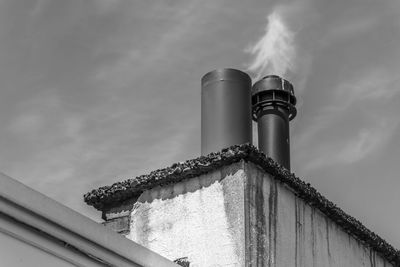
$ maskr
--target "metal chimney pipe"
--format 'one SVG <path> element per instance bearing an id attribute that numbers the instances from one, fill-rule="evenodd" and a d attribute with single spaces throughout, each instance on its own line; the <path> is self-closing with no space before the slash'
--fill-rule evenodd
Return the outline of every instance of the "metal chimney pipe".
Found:
<path id="1" fill-rule="evenodd" d="M 252 143 L 251 99 L 251 78 L 245 73 L 239 70 L 226 68 L 227 69 L 218 69 L 210 72 L 204 75 L 201 80 L 202 89 L 201 92 L 201 154 L 205 155 L 233 145 L 247 143 Z"/>
<path id="2" fill-rule="evenodd" d="M 258 123 L 258 145 L 260 150 L 290 171 L 290 153 L 289 130 L 289 121 L 296 117 L 297 111 L 295 107 L 296 101 L 292 84 L 286 80 L 276 75 L 269 75 L 254 84 L 252 88 L 252 107 L 253 119 Z"/>

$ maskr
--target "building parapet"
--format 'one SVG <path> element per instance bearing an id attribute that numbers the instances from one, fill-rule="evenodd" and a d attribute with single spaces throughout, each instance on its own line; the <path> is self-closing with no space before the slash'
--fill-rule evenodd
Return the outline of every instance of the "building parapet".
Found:
<path id="1" fill-rule="evenodd" d="M 345 212 L 323 196 L 314 188 L 310 184 L 303 181 L 299 178 L 277 163 L 253 146 L 248 144 L 242 145 L 235 145 L 215 153 L 211 153 L 206 156 L 202 156 L 195 159 L 173 164 L 172 166 L 154 171 L 147 175 L 142 175 L 135 178 L 115 183 L 110 186 L 104 186 L 94 190 L 84 195 L 84 199 L 86 203 L 104 212 L 113 207 L 118 206 L 125 201 L 137 198 L 141 193 L 154 187 L 177 183 L 212 171 L 223 166 L 226 166 L 241 161 L 252 162 L 279 181 L 289 187 L 298 197 L 302 199 L 311 206 L 318 209 L 350 235 L 381 254 L 384 258 L 396 266 L 400 266 L 400 252 L 379 236 L 367 228 L 359 221 Z"/>

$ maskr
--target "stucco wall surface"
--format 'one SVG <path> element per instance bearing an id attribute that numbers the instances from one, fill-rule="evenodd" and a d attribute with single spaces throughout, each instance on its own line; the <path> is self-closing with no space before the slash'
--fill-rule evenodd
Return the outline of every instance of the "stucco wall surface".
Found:
<path id="1" fill-rule="evenodd" d="M 244 201 L 243 197 L 244 187 L 244 177 L 243 168 L 237 168 L 238 164 L 231 168 L 227 167 L 180 183 L 150 190 L 143 193 L 134 206 L 131 216 L 131 231 L 126 237 L 172 260 L 186 256 L 190 262 L 190 266 L 244 266 L 244 246 L 245 242 L 244 229 Z"/>

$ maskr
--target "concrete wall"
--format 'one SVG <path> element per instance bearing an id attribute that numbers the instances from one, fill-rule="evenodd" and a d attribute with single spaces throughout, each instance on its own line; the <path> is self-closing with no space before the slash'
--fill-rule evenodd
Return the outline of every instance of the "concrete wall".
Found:
<path id="1" fill-rule="evenodd" d="M 143 193 L 130 211 L 130 226 L 126 237 L 172 260 L 186 256 L 193 266 L 272 266 L 276 267 L 335 266 L 342 267 L 353 266 L 388 267 L 393 266 L 376 253 L 345 232 L 326 216 L 297 197 L 291 189 L 277 181 L 253 164 L 242 162 L 216 170 L 214 172 L 172 185 L 152 189 Z M 127 214 L 116 209 L 105 216 L 115 221 L 119 215 Z"/>
<path id="2" fill-rule="evenodd" d="M 393 266 L 373 251 L 345 232 L 318 210 L 312 207 L 296 196 L 290 189 L 279 182 L 253 164 L 245 164 L 245 171 L 247 184 L 246 195 L 246 215 L 248 226 L 246 232 L 250 246 L 246 246 L 248 249 L 246 255 L 250 266 L 294 266 L 298 267 L 319 266 L 335 266 L 340 267 L 355 266 L 386 267 Z"/>

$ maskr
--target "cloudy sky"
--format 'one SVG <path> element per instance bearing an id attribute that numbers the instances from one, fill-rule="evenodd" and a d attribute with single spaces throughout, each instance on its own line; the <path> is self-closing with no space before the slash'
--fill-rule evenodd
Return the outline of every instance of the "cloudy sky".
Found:
<path id="1" fill-rule="evenodd" d="M 0 171 L 96 220 L 100 220 L 100 214 L 84 204 L 82 195 L 91 189 L 152 171 L 186 159 L 197 157 L 200 152 L 200 78 L 207 72 L 220 67 L 231 67 L 248 71 L 254 79 L 272 73 L 282 75 L 293 83 L 298 100 L 298 115 L 291 125 L 292 171 L 315 187 L 324 195 L 400 249 L 400 177 L 399 173 L 400 151 L 400 0 L 375 1 L 359 0 L 300 0 L 296 1 L 236 0 L 152 0 L 148 1 L 118 0 L 0 0 Z"/>

